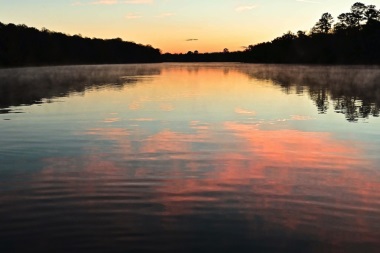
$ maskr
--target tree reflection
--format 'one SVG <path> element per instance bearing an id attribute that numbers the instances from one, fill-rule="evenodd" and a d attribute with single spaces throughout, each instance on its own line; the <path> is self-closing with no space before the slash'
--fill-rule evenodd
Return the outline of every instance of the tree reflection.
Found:
<path id="1" fill-rule="evenodd" d="M 351 122 L 357 122 L 359 118 L 367 118 L 370 116 L 379 117 L 379 106 L 375 104 L 371 103 L 369 103 L 366 101 L 359 100 L 355 97 L 340 97 L 342 98 L 337 98 L 334 102 L 334 110 L 339 113 L 346 115 L 347 120 Z"/>
<path id="2" fill-rule="evenodd" d="M 349 122 L 356 122 L 360 119 L 372 117 L 379 117 L 380 97 L 380 70 L 378 67 L 346 66 L 314 66 L 292 65 L 255 65 L 255 68 L 249 67 L 245 68 L 241 71 L 255 79 L 264 80 L 269 80 L 281 88 L 282 91 L 287 94 L 303 94 L 307 93 L 316 106 L 319 113 L 323 114 L 327 112 L 331 103 L 336 113 L 343 113 Z"/>
<path id="3" fill-rule="evenodd" d="M 320 114 L 325 114 L 331 109 L 338 113 L 344 114 L 348 121 L 353 122 L 371 117 L 379 117 L 380 111 L 380 71 L 380 67 L 344 66 L 321 66 L 287 65 L 225 64 L 209 65 L 190 64 L 168 65 L 114 65 L 92 66 L 79 66 L 43 68 L 6 69 L 0 70 L 0 114 L 15 112 L 9 107 L 16 106 L 38 104 L 55 98 L 68 96 L 74 93 L 83 93 L 90 89 L 99 89 L 103 87 L 122 88 L 126 85 L 133 85 L 147 79 L 141 79 L 142 76 L 149 76 L 160 75 L 162 70 L 175 69 L 182 69 L 199 76 L 199 72 L 202 68 L 217 70 L 226 74 L 232 71 L 237 71 L 255 79 L 268 81 L 278 87 L 286 94 L 308 95 L 315 105 Z"/>
<path id="4" fill-rule="evenodd" d="M 312 101 L 314 102 L 318 109 L 318 112 L 321 114 L 325 114 L 329 108 L 329 104 L 328 91 L 326 88 L 322 88 L 316 89 L 310 88 L 309 91 L 309 95 Z"/>
<path id="5" fill-rule="evenodd" d="M 159 75 L 161 69 L 152 65 L 100 65 L 96 66 L 72 66 L 33 68 L 5 69 L 0 70 L 0 114 L 13 112 L 9 107 L 38 104 L 48 101 L 55 98 L 64 97 L 77 93 L 82 94 L 89 90 L 106 87 L 118 89 L 122 88 L 126 85 L 132 85 L 143 80 L 138 77 L 145 76 Z"/>

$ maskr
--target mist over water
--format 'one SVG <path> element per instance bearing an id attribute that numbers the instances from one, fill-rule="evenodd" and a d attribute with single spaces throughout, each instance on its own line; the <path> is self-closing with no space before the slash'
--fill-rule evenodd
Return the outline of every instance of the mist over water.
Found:
<path id="1" fill-rule="evenodd" d="M 0 251 L 5 252 L 19 251 L 86 252 L 376 252 L 379 247 L 380 227 L 380 140 L 379 136 L 380 68 L 360 66 L 323 66 L 226 64 L 213 63 L 209 64 L 165 64 L 74 66 L 10 69 L 0 69 Z"/>

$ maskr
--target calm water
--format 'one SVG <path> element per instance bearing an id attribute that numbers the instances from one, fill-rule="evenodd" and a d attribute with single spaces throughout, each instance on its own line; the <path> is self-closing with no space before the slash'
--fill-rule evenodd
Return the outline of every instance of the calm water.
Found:
<path id="1" fill-rule="evenodd" d="M 239 252 L 379 252 L 380 242 L 380 89 L 380 67 L 345 67 L 253 65 L 241 64 L 159 64 L 155 65 L 92 66 L 10 69 L 0 70 L 0 252 Z"/>

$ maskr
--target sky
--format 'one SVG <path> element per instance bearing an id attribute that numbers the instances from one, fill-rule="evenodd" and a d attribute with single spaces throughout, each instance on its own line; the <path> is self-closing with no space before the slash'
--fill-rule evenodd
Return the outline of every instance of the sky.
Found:
<path id="1" fill-rule="evenodd" d="M 70 35 L 79 34 L 85 37 L 109 39 L 114 38 L 121 38 L 126 41 L 131 41 L 145 45 L 149 44 L 156 48 L 160 48 L 163 53 L 185 53 L 189 51 L 210 52 L 221 52 L 225 47 L 231 51 L 242 50 L 247 46 L 271 40 L 289 31 L 296 32 L 300 30 L 309 31 L 325 11 L 330 13 L 336 18 L 340 14 L 349 11 L 355 0 L 215 0 L 0 0 L 0 22 L 5 23 L 23 24 L 40 29 L 44 27 L 52 31 L 62 32 Z M 380 0 L 361 1 L 366 4 L 373 4 L 380 8 Z"/>

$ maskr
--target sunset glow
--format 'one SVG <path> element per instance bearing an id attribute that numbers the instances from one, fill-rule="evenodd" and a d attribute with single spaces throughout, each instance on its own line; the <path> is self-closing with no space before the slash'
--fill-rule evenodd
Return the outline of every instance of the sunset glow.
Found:
<path id="1" fill-rule="evenodd" d="M 114 38 L 119 37 L 127 41 L 151 45 L 165 52 L 178 53 L 197 50 L 201 52 L 221 52 L 225 47 L 231 51 L 242 50 L 249 45 L 271 40 L 289 31 L 296 32 L 300 30 L 308 32 L 324 12 L 330 12 L 335 18 L 340 13 L 348 11 L 348 6 L 352 5 L 354 1 L 345 0 L 341 1 L 335 0 L 331 1 L 321 0 L 314 1 L 286 0 L 265 1 L 261 0 L 246 1 L 242 0 L 212 0 L 208 1 L 192 0 L 83 0 L 46 1 L 42 0 L 14 0 L 10 1 L 2 0 L 0 4 L 0 22 L 5 23 L 25 24 L 40 29 L 46 26 L 49 30 L 71 34 L 80 34 L 85 37 Z M 374 0 L 367 3 L 380 6 L 380 0 Z"/>
<path id="2" fill-rule="evenodd" d="M 380 70 L 359 66 L 309 66 L 213 62 L 209 63 L 174 63 L 93 65 L 11 68 L 0 69 L 0 155 L 0 207 L 0 252 L 80 252 L 83 248 L 87 252 L 258 252 L 378 252 L 380 233 L 380 157 L 378 84 Z M 120 1 L 100 0 L 89 5 L 78 3 L 74 7 L 113 7 Z M 257 10 L 256 4 L 236 9 L 242 12 Z M 143 2 L 133 0 L 124 2 L 134 6 Z M 145 6 L 156 2 L 146 1 Z M 130 20 L 137 20 L 137 14 Z"/>

